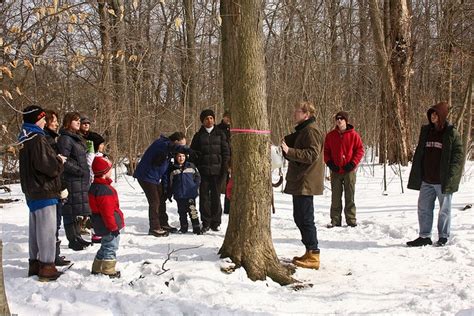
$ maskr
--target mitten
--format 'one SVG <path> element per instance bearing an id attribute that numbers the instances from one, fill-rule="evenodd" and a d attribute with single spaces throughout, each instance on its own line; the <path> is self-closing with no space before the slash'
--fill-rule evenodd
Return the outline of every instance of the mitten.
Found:
<path id="1" fill-rule="evenodd" d="M 354 162 L 349 162 L 348 164 L 344 165 L 343 169 L 344 169 L 345 172 L 349 172 L 353 170 L 355 167 L 355 166 Z"/>
<path id="2" fill-rule="evenodd" d="M 339 171 L 339 167 L 335 165 L 333 161 L 329 160 L 331 161 L 329 161 L 326 163 L 330 170 L 334 172 L 338 172 Z"/>

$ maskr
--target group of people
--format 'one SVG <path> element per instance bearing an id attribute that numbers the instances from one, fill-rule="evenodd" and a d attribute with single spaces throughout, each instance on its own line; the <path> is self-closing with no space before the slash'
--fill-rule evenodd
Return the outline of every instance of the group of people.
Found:
<path id="1" fill-rule="evenodd" d="M 341 226 L 343 209 L 341 199 L 344 191 L 345 203 L 344 210 L 345 220 L 348 227 L 357 227 L 355 197 L 356 169 L 364 154 L 361 138 L 349 122 L 348 112 L 340 111 L 334 117 L 336 126 L 324 138 L 316 123 L 314 105 L 308 101 L 295 104 L 294 110 L 295 132 L 285 137 L 281 144 L 284 156 L 289 162 L 286 178 L 287 182 L 284 192 L 293 195 L 293 215 L 296 225 L 300 231 L 306 251 L 302 256 L 294 257 L 292 261 L 296 266 L 313 269 L 320 269 L 320 252 L 314 218 L 313 196 L 323 194 L 324 162 L 330 170 L 331 188 L 332 194 L 330 212 L 331 222 L 326 226 L 330 228 Z M 419 237 L 406 243 L 408 247 L 418 247 L 432 244 L 431 238 L 435 200 L 438 199 L 440 207 L 438 218 L 438 237 L 437 246 L 444 246 L 448 241 L 450 231 L 452 194 L 458 190 L 463 164 L 463 152 L 460 137 L 454 126 L 447 122 L 448 104 L 443 101 L 427 109 L 428 124 L 422 126 L 418 144 L 416 148 L 408 184 L 408 188 L 420 191 L 418 202 Z"/>
<path id="2" fill-rule="evenodd" d="M 56 280 L 61 274 L 56 267 L 72 264 L 69 260 L 60 255 L 60 242 L 58 234 L 62 219 L 64 223 L 65 234 L 69 242 L 68 247 L 75 251 L 79 251 L 92 244 L 81 237 L 81 224 L 84 218 L 91 217 L 96 238 L 102 243 L 94 261 L 92 272 L 105 274 L 113 277 L 120 276 L 115 269 L 119 230 L 124 226 L 123 215 L 119 207 L 117 191 L 110 185 L 112 164 L 104 154 L 105 139 L 98 134 L 90 131 L 90 120 L 76 112 L 65 113 L 60 130 L 56 111 L 46 110 L 35 104 L 23 109 L 23 123 L 18 142 L 23 145 L 20 151 L 20 177 L 22 190 L 26 197 L 26 201 L 29 208 L 29 263 L 28 276 L 38 276 L 41 281 Z"/>
<path id="3" fill-rule="evenodd" d="M 90 131 L 90 120 L 76 112 L 67 113 L 58 134 L 58 115 L 53 111 L 46 111 L 34 104 L 24 109 L 22 131 L 18 140 L 24 145 L 20 151 L 20 168 L 21 184 L 30 210 L 29 229 L 29 276 L 36 275 L 43 280 L 55 280 L 60 274 L 55 265 L 66 265 L 71 262 L 60 255 L 58 233 L 62 215 L 70 249 L 81 250 L 91 244 L 80 235 L 80 219 L 90 216 L 95 235 L 102 244 L 92 264 L 92 273 L 120 277 L 120 272 L 115 269 L 120 231 L 125 225 L 116 190 L 111 185 L 112 164 L 103 153 L 105 141 L 99 134 Z M 191 145 L 187 147 L 185 133 L 176 132 L 168 136 L 161 135 L 144 152 L 133 175 L 143 190 L 149 206 L 149 236 L 162 237 L 175 232 L 188 233 L 190 220 L 193 233 L 199 235 L 208 231 L 220 231 L 222 211 L 220 197 L 223 187 L 227 186 L 227 199 L 231 188 L 230 113 L 225 113 L 221 124 L 216 125 L 214 111 L 207 109 L 200 113 L 201 127 L 192 138 Z M 349 121 L 349 113 L 340 110 L 334 117 L 336 126 L 325 137 L 317 125 L 314 106 L 310 101 L 296 103 L 294 110 L 295 132 L 284 137 L 281 144 L 283 155 L 289 161 L 284 192 L 292 195 L 294 221 L 299 230 L 306 250 L 304 254 L 293 258 L 294 265 L 305 268 L 320 269 L 320 252 L 314 218 L 313 196 L 323 194 L 325 165 L 329 168 L 332 192 L 329 228 L 342 226 L 342 210 L 348 227 L 357 227 L 355 197 L 356 170 L 364 154 L 361 138 Z M 459 135 L 453 126 L 447 122 L 448 106 L 444 101 L 428 108 L 428 124 L 422 127 L 410 174 L 408 188 L 420 191 L 418 203 L 419 238 L 406 243 L 410 247 L 430 245 L 435 198 L 439 199 L 440 211 L 438 219 L 438 246 L 446 245 L 450 232 L 451 206 L 452 194 L 458 190 L 462 169 L 463 153 Z M 179 230 L 169 224 L 165 200 L 174 198 L 177 202 L 180 226 Z M 196 206 L 196 199 L 199 194 L 199 213 Z M 344 209 L 341 200 L 344 192 Z"/>
<path id="4" fill-rule="evenodd" d="M 133 176 L 137 179 L 146 196 L 149 207 L 149 230 L 148 234 L 157 237 L 163 237 L 175 232 L 186 233 L 189 227 L 188 214 L 190 218 L 193 233 L 199 235 L 210 230 L 219 231 L 221 222 L 222 208 L 220 199 L 221 187 L 227 179 L 230 166 L 230 148 L 229 144 L 230 132 L 230 117 L 227 112 L 218 127 L 215 123 L 215 113 L 210 109 L 206 109 L 199 114 L 202 125 L 192 139 L 190 147 L 186 146 L 186 139 L 184 133 L 176 132 L 168 137 L 162 135 L 149 146 L 141 157 Z M 173 198 L 177 201 L 180 226 L 179 230 L 169 224 L 165 200 Z M 199 202 L 200 223 L 195 201 L 199 193 Z"/>

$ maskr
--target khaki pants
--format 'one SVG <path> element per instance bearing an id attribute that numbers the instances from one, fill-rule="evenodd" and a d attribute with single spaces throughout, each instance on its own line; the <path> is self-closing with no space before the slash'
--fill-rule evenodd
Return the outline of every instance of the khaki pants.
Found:
<path id="1" fill-rule="evenodd" d="M 354 202 L 356 178 L 356 173 L 353 171 L 348 173 L 342 174 L 331 172 L 331 185 L 332 193 L 330 213 L 331 220 L 331 224 L 335 226 L 341 226 L 342 201 L 341 201 L 343 190 L 345 203 L 344 212 L 347 225 L 356 225 L 356 207 Z"/>

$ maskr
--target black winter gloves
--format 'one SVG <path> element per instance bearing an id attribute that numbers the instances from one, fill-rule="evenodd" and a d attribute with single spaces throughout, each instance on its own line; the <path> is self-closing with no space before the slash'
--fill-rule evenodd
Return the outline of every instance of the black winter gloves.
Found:
<path id="1" fill-rule="evenodd" d="M 120 233 L 120 231 L 118 230 L 114 230 L 116 231 L 112 231 L 111 234 L 112 236 L 117 237 Z"/>
<path id="2" fill-rule="evenodd" d="M 334 172 L 338 172 L 339 171 L 339 167 L 335 165 L 333 161 L 329 160 L 331 161 L 329 161 L 326 163 L 330 170 Z"/>
<path id="3" fill-rule="evenodd" d="M 349 162 L 349 163 L 343 166 L 344 171 L 348 173 L 348 172 L 352 171 L 355 167 L 355 163 L 353 162 Z"/>

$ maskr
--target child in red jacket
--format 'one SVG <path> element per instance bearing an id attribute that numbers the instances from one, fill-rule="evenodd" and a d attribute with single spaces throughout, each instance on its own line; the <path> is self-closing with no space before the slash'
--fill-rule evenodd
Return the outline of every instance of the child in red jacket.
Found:
<path id="1" fill-rule="evenodd" d="M 92 213 L 91 217 L 94 230 L 97 235 L 102 236 L 101 243 L 101 247 L 97 253 L 92 266 L 91 274 L 102 274 L 107 275 L 112 278 L 120 278 L 120 272 L 115 270 L 116 262 L 116 252 L 119 245 L 120 233 L 120 229 L 124 227 L 124 219 L 123 214 L 119 207 L 119 202 L 116 190 L 110 185 L 112 182 L 111 176 L 112 172 L 112 165 L 110 161 L 104 157 L 96 156 L 92 164 L 92 169 L 94 173 L 94 180 L 89 189 L 89 202 Z"/>

